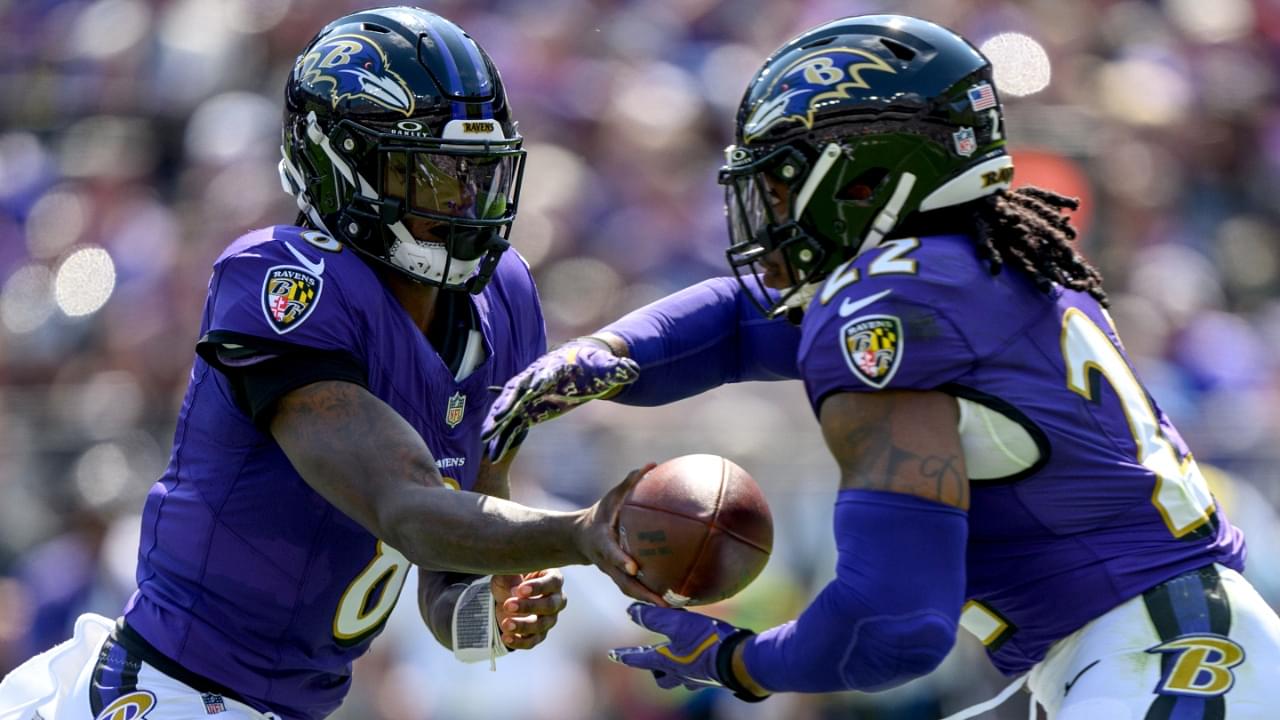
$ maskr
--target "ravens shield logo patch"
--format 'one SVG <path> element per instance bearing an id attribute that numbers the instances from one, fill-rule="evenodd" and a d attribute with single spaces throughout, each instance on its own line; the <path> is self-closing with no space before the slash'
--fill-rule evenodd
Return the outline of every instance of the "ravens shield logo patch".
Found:
<path id="1" fill-rule="evenodd" d="M 262 307 L 268 321 L 277 334 L 285 334 L 297 328 L 312 313 L 318 301 L 322 287 L 322 278 L 316 274 L 297 266 L 274 266 L 267 271 L 262 291 Z"/>
<path id="2" fill-rule="evenodd" d="M 897 317 L 886 315 L 873 315 L 856 318 L 845 325 L 841 332 L 842 349 L 846 362 L 854 375 L 869 385 L 878 389 L 886 386 L 895 374 L 902 356 L 903 346 L 901 323 Z"/>

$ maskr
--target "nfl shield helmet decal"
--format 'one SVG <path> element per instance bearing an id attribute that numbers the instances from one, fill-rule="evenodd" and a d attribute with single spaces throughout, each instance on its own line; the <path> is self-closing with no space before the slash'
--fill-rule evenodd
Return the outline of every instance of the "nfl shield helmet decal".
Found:
<path id="1" fill-rule="evenodd" d="M 973 155 L 977 148 L 976 136 L 972 127 L 963 127 L 953 133 L 954 146 L 958 155 L 965 157 Z"/>
<path id="2" fill-rule="evenodd" d="M 318 302 L 322 288 L 322 278 L 317 274 L 298 266 L 275 266 L 267 270 L 262 290 L 262 307 L 267 320 L 276 333 L 285 334 L 299 327 L 313 311 Z"/>
<path id="3" fill-rule="evenodd" d="M 448 400 L 445 421 L 450 428 L 456 427 L 462 420 L 465 412 L 466 396 L 459 392 L 455 392 Z"/>
<path id="4" fill-rule="evenodd" d="M 898 317 L 887 315 L 870 315 L 853 319 L 841 329 L 841 344 L 844 357 L 849 368 L 860 380 L 877 389 L 884 388 L 895 374 L 901 360 L 903 349 L 902 326 Z"/>

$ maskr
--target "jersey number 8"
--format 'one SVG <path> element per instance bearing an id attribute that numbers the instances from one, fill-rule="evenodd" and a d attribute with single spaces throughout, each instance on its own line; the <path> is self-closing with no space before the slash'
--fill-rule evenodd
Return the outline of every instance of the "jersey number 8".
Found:
<path id="1" fill-rule="evenodd" d="M 373 558 L 348 586 L 342 595 L 333 619 L 332 630 L 333 636 L 340 645 L 349 646 L 360 643 L 378 630 L 394 608 L 407 577 L 411 564 L 405 556 L 397 550 L 379 541 Z M 461 488 L 456 479 L 445 476 L 444 483 L 453 490 Z"/>

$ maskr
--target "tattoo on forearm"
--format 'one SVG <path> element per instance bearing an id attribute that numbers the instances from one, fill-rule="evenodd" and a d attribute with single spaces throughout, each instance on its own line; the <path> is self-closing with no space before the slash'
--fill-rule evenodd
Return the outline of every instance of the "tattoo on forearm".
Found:
<path id="1" fill-rule="evenodd" d="M 947 456 L 929 456 L 922 459 L 920 466 L 921 478 L 933 479 L 936 498 L 961 507 L 967 507 L 969 503 L 969 481 L 964 472 L 961 458 L 955 455 Z"/>

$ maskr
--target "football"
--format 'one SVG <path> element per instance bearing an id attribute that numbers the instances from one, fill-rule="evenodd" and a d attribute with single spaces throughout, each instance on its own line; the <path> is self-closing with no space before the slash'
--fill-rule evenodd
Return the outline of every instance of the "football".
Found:
<path id="1" fill-rule="evenodd" d="M 773 527 L 769 507 L 758 485 L 748 473 L 727 458 L 708 454 L 694 454 L 671 459 L 653 468 L 631 490 L 619 512 L 618 529 L 622 546 L 639 564 L 638 580 L 674 607 L 709 604 L 731 597 L 747 586 L 763 570 L 772 549 Z"/>

